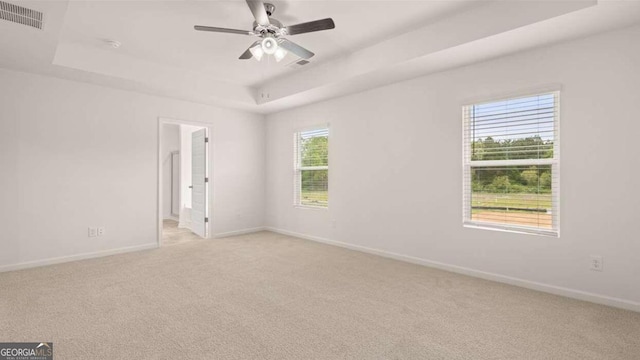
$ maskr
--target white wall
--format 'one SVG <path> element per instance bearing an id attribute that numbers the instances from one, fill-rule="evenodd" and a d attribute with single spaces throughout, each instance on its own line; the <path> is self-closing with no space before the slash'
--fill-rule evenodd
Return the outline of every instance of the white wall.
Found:
<path id="1" fill-rule="evenodd" d="M 264 119 L 258 115 L 35 75 L 0 70 L 0 229 L 0 271 L 30 262 L 41 263 L 51 259 L 132 247 L 154 246 L 157 239 L 158 117 L 164 117 L 212 123 L 214 131 L 212 135 L 214 172 L 211 208 L 214 234 L 263 226 L 264 201 Z M 88 226 L 105 226 L 105 237 L 87 238 Z"/>
<path id="2" fill-rule="evenodd" d="M 272 228 L 416 258 L 453 266 L 524 280 L 568 289 L 577 297 L 584 291 L 586 297 L 601 295 L 603 300 L 640 309 L 640 239 L 637 226 L 640 207 L 640 193 L 637 189 L 640 164 L 640 153 L 637 146 L 640 127 L 636 109 L 640 101 L 640 46 L 640 26 L 629 29 L 540 49 L 412 80 L 268 116 L 267 133 L 267 178 L 266 223 Z M 561 104 L 561 238 L 555 238 L 462 228 L 462 185 L 461 106 L 469 100 L 513 93 L 556 83 L 562 84 Z M 330 122 L 330 208 L 325 211 L 293 208 L 292 133 L 296 127 Z M 604 272 L 589 271 L 589 257 L 592 253 L 604 256 Z"/>
<path id="3" fill-rule="evenodd" d="M 171 190 L 172 186 L 172 152 L 180 150 L 180 129 L 179 125 L 171 124 L 164 124 L 162 135 L 162 149 L 161 153 L 162 169 L 162 175 L 163 179 L 162 186 L 163 198 L 162 213 L 164 219 L 173 219 L 176 217 L 172 215 L 171 202 L 172 194 Z"/>

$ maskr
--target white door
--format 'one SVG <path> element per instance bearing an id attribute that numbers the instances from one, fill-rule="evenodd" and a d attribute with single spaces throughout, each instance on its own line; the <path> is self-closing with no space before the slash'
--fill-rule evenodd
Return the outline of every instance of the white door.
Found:
<path id="1" fill-rule="evenodd" d="M 206 129 L 202 129 L 192 133 L 192 166 L 191 170 L 192 180 L 192 200 L 191 223 L 191 228 L 194 233 L 202 237 L 206 237 L 207 233 L 207 223 L 208 219 L 207 206 L 207 157 L 206 144 L 207 138 Z"/>

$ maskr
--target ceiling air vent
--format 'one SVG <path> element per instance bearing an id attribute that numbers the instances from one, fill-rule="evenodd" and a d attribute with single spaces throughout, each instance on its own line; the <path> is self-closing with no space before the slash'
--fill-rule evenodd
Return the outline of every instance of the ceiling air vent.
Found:
<path id="1" fill-rule="evenodd" d="M 42 12 L 9 3 L 0 0 L 0 19 L 28 26 L 39 29 L 42 29 L 43 16 Z"/>
<path id="2" fill-rule="evenodd" d="M 298 68 L 305 65 L 311 63 L 307 60 L 301 59 L 302 60 L 297 60 L 293 62 L 288 64 L 287 66 L 293 68 Z"/>

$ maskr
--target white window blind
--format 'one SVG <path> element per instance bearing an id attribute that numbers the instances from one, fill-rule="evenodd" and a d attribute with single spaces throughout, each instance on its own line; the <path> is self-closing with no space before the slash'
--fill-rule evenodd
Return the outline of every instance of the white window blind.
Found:
<path id="1" fill-rule="evenodd" d="M 465 226 L 470 226 L 555 236 L 559 235 L 559 92 L 553 92 L 463 106 L 463 222 Z"/>
<path id="2" fill-rule="evenodd" d="M 329 172 L 328 153 L 329 129 L 325 127 L 296 132 L 294 136 L 294 205 L 298 206 L 319 207 L 328 207 L 328 170 Z"/>

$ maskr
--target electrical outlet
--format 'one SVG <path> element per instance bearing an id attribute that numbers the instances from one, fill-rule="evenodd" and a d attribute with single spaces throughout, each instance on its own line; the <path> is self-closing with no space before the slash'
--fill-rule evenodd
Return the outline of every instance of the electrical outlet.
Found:
<path id="1" fill-rule="evenodd" d="M 103 227 L 98 227 L 97 230 L 97 236 L 104 236 L 105 234 L 105 228 Z"/>
<path id="2" fill-rule="evenodd" d="M 90 237 L 94 237 L 98 236 L 97 232 L 97 228 L 89 227 L 88 230 L 88 236 Z"/>
<path id="3" fill-rule="evenodd" d="M 603 271 L 603 260 L 602 256 L 591 255 L 590 260 L 590 270 L 597 271 Z"/>

